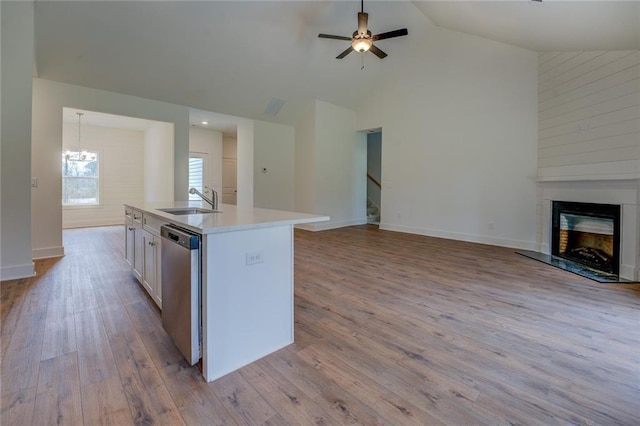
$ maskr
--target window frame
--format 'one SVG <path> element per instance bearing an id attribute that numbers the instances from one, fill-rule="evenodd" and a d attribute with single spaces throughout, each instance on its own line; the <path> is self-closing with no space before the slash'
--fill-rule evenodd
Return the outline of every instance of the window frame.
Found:
<path id="1" fill-rule="evenodd" d="M 64 148 L 61 155 L 61 184 L 62 194 L 61 201 L 63 209 L 86 209 L 102 207 L 102 193 L 103 191 L 101 175 L 102 163 L 102 153 L 99 149 L 76 148 Z M 62 172 L 62 167 L 64 164 L 63 160 L 65 152 L 82 152 L 93 153 L 96 155 L 96 162 L 97 164 L 95 177 L 79 176 L 65 176 Z M 64 203 L 65 183 L 67 180 L 92 180 L 96 182 L 96 202 L 94 203 L 74 204 Z"/>
<path id="2" fill-rule="evenodd" d="M 208 186 L 207 182 L 209 170 L 208 171 L 209 154 L 205 152 L 190 151 L 188 157 L 189 162 L 193 158 L 197 158 L 202 160 L 202 188 L 196 188 L 204 194 L 206 189 Z M 200 201 L 202 200 L 198 195 L 194 194 L 188 194 L 188 201 Z M 190 174 L 188 173 L 188 184 L 190 180 Z M 191 187 L 189 183 L 187 190 L 188 191 Z M 188 172 L 189 172 L 190 167 L 188 167 Z"/>

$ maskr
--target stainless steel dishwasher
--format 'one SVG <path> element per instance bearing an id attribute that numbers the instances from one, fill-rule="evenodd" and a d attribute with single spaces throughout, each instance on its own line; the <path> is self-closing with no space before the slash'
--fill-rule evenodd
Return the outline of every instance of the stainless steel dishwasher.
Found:
<path id="1" fill-rule="evenodd" d="M 161 226 L 162 296 L 162 325 L 185 358 L 192 366 L 200 360 L 201 329 L 201 236 L 186 230 L 171 225 Z"/>

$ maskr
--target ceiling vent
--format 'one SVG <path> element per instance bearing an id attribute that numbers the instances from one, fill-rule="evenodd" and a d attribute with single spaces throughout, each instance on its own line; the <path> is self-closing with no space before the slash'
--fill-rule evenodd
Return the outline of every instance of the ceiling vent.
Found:
<path id="1" fill-rule="evenodd" d="M 269 116 L 276 117 L 279 112 L 285 103 L 286 101 L 281 99 L 272 97 L 269 101 L 264 111 L 264 114 Z"/>

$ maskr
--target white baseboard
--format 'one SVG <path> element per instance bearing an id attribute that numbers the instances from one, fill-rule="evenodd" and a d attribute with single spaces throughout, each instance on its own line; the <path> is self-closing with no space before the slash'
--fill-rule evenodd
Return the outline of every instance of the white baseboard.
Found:
<path id="1" fill-rule="evenodd" d="M 294 225 L 294 228 L 309 231 L 315 231 L 312 224 L 298 224 Z"/>
<path id="2" fill-rule="evenodd" d="M 110 226 L 119 225 L 125 224 L 122 218 L 115 218 L 113 219 L 107 219 L 93 220 L 95 219 L 82 220 L 68 221 L 63 224 L 63 229 L 81 228 L 88 227 Z"/>
<path id="3" fill-rule="evenodd" d="M 508 239 L 481 235 L 477 235 L 419 228 L 400 225 L 381 223 L 380 229 L 385 230 L 408 233 L 448 239 L 499 246 L 518 249 L 535 251 L 538 247 L 537 242 L 532 242 Z"/>
<path id="4" fill-rule="evenodd" d="M 619 273 L 619 277 L 634 281 L 639 280 L 640 280 L 640 271 L 635 269 L 636 268 L 632 265 L 628 265 L 622 264 L 620 266 Z"/>
<path id="5" fill-rule="evenodd" d="M 64 246 L 59 246 L 57 247 L 53 247 L 37 249 L 32 249 L 32 255 L 33 259 L 42 259 L 56 257 L 60 257 L 64 256 Z"/>
<path id="6" fill-rule="evenodd" d="M 34 264 L 32 261 L 30 264 L 2 267 L 0 270 L 0 281 L 12 280 L 17 279 L 33 277 L 35 274 L 35 269 Z"/>
<path id="7" fill-rule="evenodd" d="M 366 217 L 359 219 L 355 219 L 344 221 L 333 221 L 317 223 L 295 225 L 296 228 L 311 231 L 320 231 L 334 229 L 351 226 L 362 225 L 367 223 L 367 218 Z"/>

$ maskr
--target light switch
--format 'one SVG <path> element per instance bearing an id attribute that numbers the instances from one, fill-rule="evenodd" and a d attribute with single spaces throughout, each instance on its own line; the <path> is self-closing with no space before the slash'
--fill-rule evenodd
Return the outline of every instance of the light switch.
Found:
<path id="1" fill-rule="evenodd" d="M 31 186 L 33 187 L 37 187 L 38 185 L 38 178 L 36 177 L 32 177 L 31 180 Z"/>

